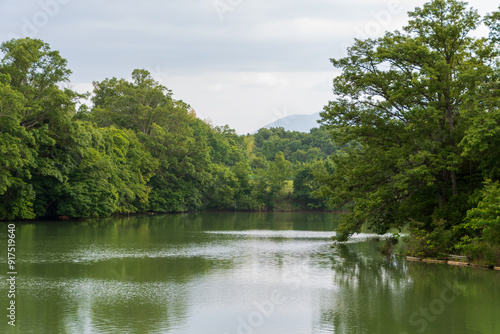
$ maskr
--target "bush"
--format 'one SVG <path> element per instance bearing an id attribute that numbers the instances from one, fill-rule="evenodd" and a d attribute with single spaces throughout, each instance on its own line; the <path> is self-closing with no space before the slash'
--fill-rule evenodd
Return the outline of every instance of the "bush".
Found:
<path id="1" fill-rule="evenodd" d="M 431 257 L 443 257 L 448 253 L 452 246 L 452 235 L 451 231 L 446 229 L 446 221 L 442 219 L 438 221 L 433 221 L 432 226 L 432 230 L 425 229 L 423 223 L 412 221 L 410 228 L 411 235 L 406 238 L 407 244 L 407 254 L 424 258 Z"/>

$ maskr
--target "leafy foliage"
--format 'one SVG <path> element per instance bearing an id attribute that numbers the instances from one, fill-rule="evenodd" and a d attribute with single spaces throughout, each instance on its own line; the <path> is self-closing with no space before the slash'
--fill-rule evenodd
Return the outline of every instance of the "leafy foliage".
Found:
<path id="1" fill-rule="evenodd" d="M 457 249 L 462 251 L 471 258 L 480 260 L 493 265 L 500 265 L 500 185 L 499 181 L 492 181 L 488 179 L 484 182 L 484 187 L 479 193 L 478 201 L 476 206 L 468 211 L 464 222 L 455 228 L 462 236 L 461 240 L 456 246 Z"/>
<path id="2" fill-rule="evenodd" d="M 335 171 L 326 182 L 332 193 L 331 204 L 335 206 L 346 206 L 349 210 L 337 232 L 337 240 L 345 240 L 365 224 L 381 234 L 394 226 L 400 228 L 412 220 L 421 222 L 421 226 L 413 232 L 414 238 L 427 244 L 427 250 L 434 252 L 444 247 L 434 237 L 447 235 L 448 243 L 454 243 L 460 235 L 449 232 L 465 220 L 470 221 L 471 198 L 482 185 L 484 176 L 498 181 L 498 85 L 498 12 L 488 15 L 484 21 L 491 29 L 490 38 L 471 37 L 482 21 L 476 10 L 467 8 L 466 2 L 451 0 L 434 0 L 409 13 L 410 20 L 403 31 L 388 32 L 378 39 L 356 40 L 345 58 L 332 60 L 333 65 L 342 70 L 342 74 L 334 79 L 334 93 L 339 97 L 325 108 L 322 117 L 337 144 L 344 147 L 332 157 Z"/>
<path id="3" fill-rule="evenodd" d="M 296 131 L 286 131 L 282 128 L 261 129 L 254 135 L 253 148 L 255 153 L 259 152 L 266 160 L 273 160 L 277 153 L 282 151 L 287 160 L 295 164 L 315 161 L 325 159 L 336 151 L 337 147 L 324 126 L 311 129 L 310 133 L 304 133 Z"/>
<path id="4" fill-rule="evenodd" d="M 4 55 L 0 67 L 0 220 L 49 216 L 88 217 L 102 217 L 117 213 L 128 213 L 152 211 L 171 212 L 206 209 L 215 210 L 249 210 L 274 209 L 276 201 L 282 200 L 281 192 L 286 182 L 291 181 L 294 168 L 283 152 L 264 149 L 269 146 L 260 132 L 257 136 L 240 136 L 227 126 L 214 127 L 198 119 L 193 109 L 183 101 L 175 100 L 171 91 L 154 79 L 148 71 L 137 69 L 132 72 L 132 80 L 112 78 L 93 83 L 94 87 L 92 94 L 81 95 L 62 87 L 72 72 L 66 67 L 68 62 L 39 39 L 24 38 L 3 43 L 0 48 Z M 333 145 L 325 130 L 315 130 L 309 134 L 291 133 L 272 128 L 270 142 L 279 141 L 278 147 L 288 153 L 295 162 L 324 158 Z M 93 105 L 89 107 L 83 104 L 76 110 L 78 99 L 90 95 Z"/>

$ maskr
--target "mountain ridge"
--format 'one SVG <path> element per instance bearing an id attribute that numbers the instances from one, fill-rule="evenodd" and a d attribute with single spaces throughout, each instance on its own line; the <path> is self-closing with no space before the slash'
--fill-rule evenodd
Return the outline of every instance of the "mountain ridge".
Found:
<path id="1" fill-rule="evenodd" d="M 281 127 L 288 131 L 297 131 L 302 132 L 309 133 L 312 128 L 316 128 L 321 125 L 317 121 L 321 119 L 320 112 L 308 115 L 306 114 L 298 114 L 290 115 L 283 117 L 260 128 L 259 130 L 263 128 L 276 128 Z M 259 132 L 258 131 L 252 132 L 254 133 Z"/>

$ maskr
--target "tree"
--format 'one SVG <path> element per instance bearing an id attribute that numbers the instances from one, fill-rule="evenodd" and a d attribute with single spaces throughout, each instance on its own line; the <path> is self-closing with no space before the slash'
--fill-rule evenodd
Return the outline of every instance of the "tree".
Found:
<path id="1" fill-rule="evenodd" d="M 66 167 L 66 162 L 71 159 L 69 153 L 74 144 L 73 137 L 76 126 L 71 120 L 76 100 L 81 96 L 70 90 L 61 88 L 60 85 L 67 81 L 71 72 L 66 66 L 68 62 L 56 52 L 50 49 L 49 45 L 37 39 L 25 38 L 15 39 L 2 43 L 0 50 L 5 54 L 0 63 L 0 76 L 5 84 L 21 98 L 16 99 L 21 103 L 15 113 L 11 113 L 9 117 L 13 121 L 11 129 L 16 128 L 17 140 L 21 140 L 22 155 L 32 161 L 27 165 L 18 165 L 16 173 L 18 182 L 8 190 L 9 197 L 6 203 L 18 203 L 15 211 L 11 206 L 11 211 L 6 217 L 34 218 L 35 214 L 42 215 L 49 211 L 53 200 L 51 191 L 60 183 L 64 181 L 64 171 Z M 21 202 L 16 202 L 19 198 L 23 198 Z"/>
<path id="2" fill-rule="evenodd" d="M 126 81 L 125 79 L 107 79 L 101 82 L 94 82 L 94 93 L 92 99 L 94 106 L 91 117 L 99 126 L 108 126 L 112 124 L 122 127 L 128 128 L 148 134 L 152 131 L 153 124 L 164 126 L 174 126 L 180 121 L 171 116 L 180 116 L 176 112 L 176 107 L 175 102 L 172 98 L 172 92 L 153 79 L 148 71 L 136 69 L 132 73 L 133 82 Z"/>
<path id="3" fill-rule="evenodd" d="M 275 156 L 274 161 L 270 163 L 269 167 L 267 171 L 268 178 L 270 182 L 271 192 L 279 192 L 283 187 L 285 182 L 291 177 L 292 173 L 292 166 L 290 162 L 285 159 L 283 152 L 278 152 Z"/>
<path id="4" fill-rule="evenodd" d="M 23 218 L 23 219 L 34 218 L 33 206 L 34 196 L 33 187 L 27 183 L 31 177 L 30 170 L 35 164 L 36 151 L 32 148 L 35 141 L 34 137 L 22 126 L 20 125 L 25 102 L 24 97 L 10 86 L 10 76 L 6 75 L 0 75 L 0 220 L 8 219 Z"/>
<path id="5" fill-rule="evenodd" d="M 279 193 L 283 188 L 285 183 L 292 175 L 292 166 L 290 162 L 285 159 L 283 152 L 276 153 L 274 161 L 268 163 L 265 169 L 260 169 L 256 176 L 256 180 L 253 184 L 254 187 L 253 192 L 253 196 L 262 204 L 269 208 L 273 208 L 276 200 L 279 198 Z"/>
<path id="6" fill-rule="evenodd" d="M 0 64 L 0 73 L 9 75 L 11 79 L 10 85 L 25 97 L 25 107 L 22 114 L 21 125 L 27 128 L 36 127 L 49 122 L 56 123 L 68 113 L 73 112 L 74 102 L 79 95 L 68 89 L 60 89 L 58 85 L 68 81 L 71 72 L 67 67 L 67 60 L 61 57 L 58 51 L 51 50 L 49 45 L 38 39 L 25 38 L 21 39 L 15 39 L 2 43 L 0 49 L 5 55 Z"/>
<path id="7" fill-rule="evenodd" d="M 491 39 L 469 37 L 481 22 L 476 10 L 466 8 L 466 3 L 454 0 L 435 0 L 409 13 L 411 19 L 403 32 L 389 32 L 379 39 L 358 40 L 348 50 L 348 56 L 338 60 L 332 59 L 333 65 L 341 69 L 343 74 L 334 79 L 334 93 L 339 97 L 325 106 L 322 116 L 332 134 L 335 143 L 346 147 L 333 157 L 335 173 L 327 182 L 333 193 L 332 206 L 347 206 L 351 212 L 344 216 L 337 235 L 337 240 L 344 240 L 360 229 L 362 224 L 367 223 L 377 232 L 384 232 L 391 227 L 400 227 L 412 219 L 422 222 L 430 231 L 435 227 L 433 222 L 443 219 L 451 226 L 460 223 L 470 205 L 468 201 L 469 196 L 482 182 L 479 163 L 465 155 L 461 143 L 475 120 L 469 111 L 482 88 L 492 81 L 491 66 L 498 54 Z"/>
<path id="8" fill-rule="evenodd" d="M 499 181 L 493 182 L 489 179 L 485 181 L 485 187 L 479 193 L 477 206 L 468 211 L 464 223 L 456 228 L 467 232 L 455 248 L 462 250 L 472 259 L 483 261 L 487 264 L 498 266 L 500 262 L 500 185 Z"/>
<path id="9" fill-rule="evenodd" d="M 319 176 L 326 173 L 325 163 L 322 161 L 317 161 L 313 163 L 307 163 L 300 166 L 294 174 L 293 185 L 293 197 L 309 209 L 326 209 L 326 199 L 329 197 L 324 194 L 320 195 L 319 193 L 321 185 L 318 180 Z"/>
<path id="10" fill-rule="evenodd" d="M 118 129 L 114 127 L 98 128 L 93 124 L 87 122 L 79 124 L 79 131 L 75 140 L 78 144 L 74 149 L 71 155 L 73 160 L 66 163 L 66 171 L 64 181 L 57 185 L 53 191 L 57 215 L 75 217 L 105 217 L 115 213 L 143 212 L 147 210 L 150 188 L 146 185 L 159 164 L 139 141 L 135 133 L 131 130 Z"/>

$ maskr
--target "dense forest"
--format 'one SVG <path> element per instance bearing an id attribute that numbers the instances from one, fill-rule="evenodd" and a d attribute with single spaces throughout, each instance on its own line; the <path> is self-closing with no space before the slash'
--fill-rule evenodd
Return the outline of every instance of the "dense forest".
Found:
<path id="1" fill-rule="evenodd" d="M 26 38 L 4 42 L 1 47 L 4 56 L 0 64 L 0 220 L 29 219 L 54 216 L 81 217 L 105 217 L 115 213 L 160 212 L 183 212 L 191 210 L 273 210 L 318 209 L 325 208 L 325 202 L 312 194 L 320 185 L 314 181 L 313 173 L 324 171 L 323 160 L 335 150 L 335 145 L 324 127 L 313 129 L 310 133 L 288 132 L 281 129 L 263 129 L 254 135 L 240 136 L 227 126 L 216 128 L 197 118 L 195 112 L 187 103 L 173 98 L 172 92 L 158 82 L 145 70 L 133 70 L 131 80 L 113 78 L 93 83 L 94 91 L 87 95 L 78 94 L 65 86 L 71 73 L 64 58 L 41 40 Z M 86 99 L 91 99 L 91 107 L 80 103 Z"/>
<path id="2" fill-rule="evenodd" d="M 500 11 L 482 17 L 464 2 L 453 0 L 434 0 L 409 13 L 410 21 L 403 31 L 388 32 L 378 39 L 356 40 L 345 58 L 331 60 L 342 73 L 333 81 L 335 98 L 323 109 L 322 126 L 305 133 L 286 131 L 282 128 L 262 129 L 253 135 L 239 135 L 227 126 L 215 127 L 199 119 L 189 104 L 173 98 L 173 93 L 154 79 L 147 70 L 133 70 L 130 80 L 113 78 L 93 83 L 93 92 L 81 95 L 67 87 L 71 71 L 65 59 L 41 40 L 28 38 L 10 40 L 1 44 L 0 81 L 0 220 L 26 219 L 63 216 L 79 218 L 150 212 L 183 212 L 191 210 L 270 210 L 345 209 L 335 240 L 342 242 L 365 226 L 379 233 L 410 226 L 405 252 L 422 256 L 440 257 L 452 253 L 464 254 L 479 262 L 500 265 L 500 62 Z M 472 37 L 482 25 L 490 29 L 489 37 Z M 81 102 L 90 99 L 89 106 Z"/>

